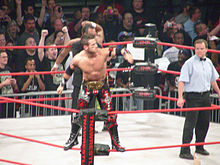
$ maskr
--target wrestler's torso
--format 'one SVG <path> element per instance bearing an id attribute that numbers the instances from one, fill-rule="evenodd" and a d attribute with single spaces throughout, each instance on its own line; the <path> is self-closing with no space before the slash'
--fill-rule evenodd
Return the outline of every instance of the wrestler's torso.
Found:
<path id="1" fill-rule="evenodd" d="M 76 57 L 77 59 L 77 64 L 79 68 L 83 71 L 83 79 L 86 81 L 100 81 L 105 79 L 106 75 L 106 62 L 107 58 L 98 48 L 97 53 L 96 53 L 92 55 L 90 54 L 88 54 L 84 51 L 83 51 Z"/>

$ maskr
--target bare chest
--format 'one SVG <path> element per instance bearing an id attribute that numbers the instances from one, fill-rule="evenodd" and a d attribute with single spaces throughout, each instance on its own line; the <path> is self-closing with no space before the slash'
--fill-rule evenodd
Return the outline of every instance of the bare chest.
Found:
<path id="1" fill-rule="evenodd" d="M 94 58 L 89 58 L 84 61 L 81 64 L 80 62 L 80 67 L 84 73 L 97 72 L 99 72 L 106 69 L 106 64 L 105 59 L 99 56 Z"/>

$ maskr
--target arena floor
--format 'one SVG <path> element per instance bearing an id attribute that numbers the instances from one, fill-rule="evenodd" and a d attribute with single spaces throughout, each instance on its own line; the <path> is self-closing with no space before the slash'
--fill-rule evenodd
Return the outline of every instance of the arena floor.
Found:
<path id="1" fill-rule="evenodd" d="M 124 115 L 120 114 L 118 117 L 119 131 L 121 144 L 127 148 L 127 149 L 160 146 L 181 144 L 181 141 L 184 118 L 175 116 L 158 113 L 152 114 L 130 114 Z M 36 143 L 35 143 L 0 135 L 0 159 L 4 159 L 28 164 L 41 165 L 81 165 L 81 156 L 79 151 L 69 150 L 71 151 L 64 151 L 63 149 Z M 16 119 L 0 119 L 0 132 L 33 139 L 59 145 L 63 145 L 68 138 L 70 129 L 70 116 L 57 116 L 53 117 L 24 118 Z M 130 151 L 122 153 L 115 152 L 111 152 L 109 156 L 96 156 L 94 163 L 96 165 L 115 165 L 113 164 L 129 165 L 193 165 L 193 161 L 178 158 L 180 148 L 170 148 L 166 149 L 159 149 L 140 151 Z M 210 152 L 209 156 L 196 155 L 200 159 L 202 165 L 220 165 L 220 144 L 208 145 L 205 148 Z M 95 143 L 111 144 L 108 132 L 102 132 L 103 121 L 96 123 L 96 130 L 100 131 L 95 136 Z M 208 135 L 207 134 L 206 142 L 220 141 L 220 124 L 211 123 Z M 1 165 L 9 165 L 9 163 L 0 162 Z M 191 147 L 192 154 L 196 147 Z"/>

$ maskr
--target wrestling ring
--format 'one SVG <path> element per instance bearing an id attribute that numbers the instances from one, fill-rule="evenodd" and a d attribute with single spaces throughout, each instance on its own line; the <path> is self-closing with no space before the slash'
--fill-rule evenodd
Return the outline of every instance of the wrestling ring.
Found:
<path id="1" fill-rule="evenodd" d="M 120 153 L 110 149 L 109 156 L 94 156 L 94 164 L 99 165 L 121 164 L 132 165 L 144 165 L 148 164 L 161 165 L 173 165 L 177 164 L 182 165 L 192 165 L 194 161 L 181 159 L 179 157 L 180 146 L 185 146 L 206 145 L 206 149 L 210 152 L 209 156 L 195 155 L 201 160 L 202 164 L 212 165 L 216 165 L 220 164 L 219 153 L 220 155 L 220 125 L 215 123 L 210 123 L 209 131 L 205 143 L 192 143 L 182 145 L 181 142 L 184 119 L 185 118 L 166 114 L 160 112 L 171 112 L 195 110 L 209 110 L 220 109 L 219 105 L 212 105 L 211 107 L 195 108 L 167 109 L 155 109 L 128 111 L 117 111 L 107 113 L 118 113 L 119 134 L 121 143 L 126 149 L 125 153 Z M 81 164 L 81 143 L 74 147 L 68 151 L 63 151 L 63 144 L 69 135 L 70 127 L 70 116 L 52 116 L 48 117 L 42 117 L 2 119 L 0 121 L 0 164 L 17 164 L 22 165 L 31 164 L 42 165 L 55 164 L 60 165 Z M 38 99 L 32 100 L 22 100 L 9 98 L 0 96 L 1 103 L 10 102 L 20 103 L 35 106 L 46 107 L 58 110 L 78 113 L 78 110 L 53 106 L 37 103 Z M 95 122 L 95 128 L 99 133 L 95 135 L 95 143 L 107 144 L 111 147 L 111 144 L 108 132 L 102 132 L 103 122 Z M 41 74 L 64 73 L 62 72 L 39 72 L 35 73 L 11 73 L 11 75 Z M 155 95 L 156 98 L 171 100 L 175 101 L 177 99 L 164 96 Z M 112 97 L 118 97 L 131 96 L 131 94 L 119 94 Z M 119 71 L 127 68 L 121 69 L 110 69 L 107 71 Z M 163 71 L 166 73 L 179 74 L 179 73 L 171 71 Z M 111 43 L 112 45 L 117 44 L 126 44 L 130 42 Z M 14 49 L 19 48 L 28 48 L 26 47 L 14 47 Z M 78 140 L 81 141 L 83 137 L 81 135 Z M 192 153 L 194 153 L 194 147 L 191 147 Z M 194 49 L 193 48 L 184 46 L 184 48 Z M 69 98 L 56 98 L 59 99 L 71 99 Z M 212 52 L 218 52 L 214 50 L 208 50 Z M 4 47 L 1 49 L 6 49 L 9 47 Z M 163 70 L 158 70 L 162 72 Z"/>

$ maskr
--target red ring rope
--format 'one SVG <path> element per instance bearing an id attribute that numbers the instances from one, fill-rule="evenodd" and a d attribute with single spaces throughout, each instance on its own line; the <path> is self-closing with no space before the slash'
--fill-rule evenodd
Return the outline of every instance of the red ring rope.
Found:
<path id="1" fill-rule="evenodd" d="M 127 111 L 116 111 L 118 110 L 114 111 L 108 112 L 108 115 L 117 114 L 126 114 L 141 113 L 153 113 L 168 112 L 175 112 L 190 111 L 198 111 L 213 110 L 220 109 L 220 106 L 213 106 L 209 107 L 201 107 L 191 108 L 187 108 L 173 109 L 175 108 L 171 109 L 155 109 L 143 110 Z"/>
<path id="2" fill-rule="evenodd" d="M 29 165 L 31 164 L 27 164 L 13 161 L 2 159 L 0 157 L 0 162 L 4 162 L 13 164 L 22 165 Z"/>
<path id="3" fill-rule="evenodd" d="M 34 106 L 38 106 L 40 107 L 52 109 L 65 111 L 77 113 L 80 111 L 76 109 L 74 109 L 67 108 L 54 106 L 50 105 L 47 105 L 39 103 L 35 103 L 27 101 L 23 101 L 18 99 L 14 99 L 5 97 L 1 97 L 0 95 L 0 100 L 4 100 L 8 101 L 13 102 L 24 104 L 26 104 Z"/>
<path id="4" fill-rule="evenodd" d="M 150 147 L 140 148 L 126 149 L 126 151 L 135 151 L 146 150 L 159 149 L 170 148 L 179 147 L 196 146 L 205 145 L 220 144 L 220 141 L 216 141 L 218 142 L 204 142 L 194 143 L 190 143 L 178 145 L 174 145 L 160 146 Z M 54 144 L 41 141 L 27 138 L 22 137 L 9 134 L 8 134 L 1 132 L 0 131 L 0 135 L 6 136 L 19 139 L 22 140 L 33 142 L 37 143 L 51 146 L 59 148 L 63 148 L 63 146 L 58 145 Z M 82 150 L 79 148 L 71 148 L 71 150 Z M 115 152 L 116 150 L 114 149 L 112 150 L 108 150 L 111 152 Z"/>
<path id="5" fill-rule="evenodd" d="M 220 109 L 220 106 L 216 105 L 212 105 L 211 107 L 206 107 L 188 108 L 174 109 L 170 109 L 154 110 L 156 109 L 150 110 L 145 110 L 127 111 L 112 111 L 107 113 L 110 114 L 124 114 L 129 113 L 127 114 L 134 113 L 151 113 L 156 112 L 154 113 L 163 112 L 171 112 L 188 111 L 192 111 L 207 110 L 211 110 Z M 9 98 L 5 97 L 0 97 L 0 100 L 5 100 L 9 102 L 14 102 L 26 104 L 30 105 L 37 106 L 54 109 L 59 110 L 67 111 L 71 112 L 75 112 L 76 113 L 80 111 L 78 110 L 77 110 L 66 108 L 49 105 L 42 104 L 38 103 L 35 103 L 27 101 L 14 99 Z M 176 98 L 167 97 L 165 96 L 155 95 L 156 98 L 166 99 L 174 101 L 178 101 L 177 100 Z M 126 94 L 118 94 L 114 96 L 116 97 L 125 96 L 127 96 L 125 97 L 133 95 L 130 93 Z M 38 100 L 40 100 L 39 98 Z"/>
<path id="6" fill-rule="evenodd" d="M 49 48 L 72 48 L 72 46 L 57 45 L 55 46 L 56 45 L 52 45 L 48 46 L 1 46 L 0 49 L 33 49 L 46 48 L 44 49 Z"/>
<path id="7" fill-rule="evenodd" d="M 194 146 L 207 145 L 220 144 L 220 141 L 216 141 L 218 142 L 208 142 L 192 143 L 189 144 L 188 142 L 187 144 L 175 145 L 159 146 L 151 147 L 140 148 L 126 149 L 126 151 L 135 151 L 146 150 L 161 149 L 170 148 L 181 147 Z M 111 150 L 110 151 L 114 152 L 117 150 Z"/>
<path id="8" fill-rule="evenodd" d="M 0 49 L 29 49 L 46 48 L 72 48 L 72 46 L 1 46 Z M 190 46 L 181 45 L 170 43 L 160 42 L 156 42 L 157 45 L 167 46 L 171 47 L 173 46 L 179 48 L 187 49 L 191 49 L 194 50 L 194 47 Z M 122 42 L 117 42 L 103 43 L 103 46 L 118 45 L 124 45 L 133 43 L 133 41 L 126 41 Z M 220 51 L 219 50 L 209 49 L 208 48 L 208 52 L 220 54 Z"/>
<path id="9" fill-rule="evenodd" d="M 62 149 L 65 147 L 59 145 L 45 142 L 41 141 L 28 138 L 18 136 L 5 133 L 1 132 L 0 131 L 0 135 L 6 136 L 22 140 L 33 142 L 42 144 L 51 146 L 59 148 L 63 148 Z M 72 148 L 72 150 L 80 150 L 80 148 Z"/>
<path id="10" fill-rule="evenodd" d="M 38 75 L 43 74 L 41 75 L 50 74 L 62 74 L 65 72 L 63 71 L 46 71 L 42 72 L 21 72 L 5 73 L 0 73 L 0 76 L 4 76 L 9 75 L 14 76 L 29 75 Z M 134 69 L 132 68 L 110 68 L 112 69 L 107 69 L 107 72 L 114 71 L 132 70 Z M 158 71 L 160 71 L 164 73 L 174 74 L 175 75 L 180 75 L 180 72 L 168 70 L 164 70 L 158 69 Z M 220 81 L 220 78 L 218 78 L 217 81 Z"/>

